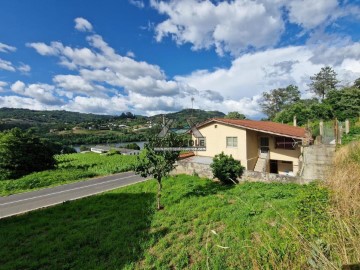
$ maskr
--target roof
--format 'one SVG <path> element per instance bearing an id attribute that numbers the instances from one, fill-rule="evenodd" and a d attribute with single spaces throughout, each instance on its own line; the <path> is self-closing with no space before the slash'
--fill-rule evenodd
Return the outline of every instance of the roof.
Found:
<path id="1" fill-rule="evenodd" d="M 273 134 L 282 136 L 287 137 L 302 139 L 307 137 L 307 133 L 305 128 L 292 126 L 285 124 L 278 123 L 267 121 L 243 120 L 228 119 L 220 118 L 214 118 L 206 121 L 198 125 L 197 128 L 201 128 L 208 125 L 212 123 L 220 123 L 231 126 L 243 128 L 256 131 Z"/>

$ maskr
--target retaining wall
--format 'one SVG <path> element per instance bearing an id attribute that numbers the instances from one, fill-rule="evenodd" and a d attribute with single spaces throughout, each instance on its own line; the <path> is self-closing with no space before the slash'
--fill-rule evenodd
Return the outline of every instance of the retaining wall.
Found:
<path id="1" fill-rule="evenodd" d="M 311 180 L 306 180 L 301 177 L 281 175 L 269 173 L 256 172 L 247 170 L 245 170 L 241 179 L 240 178 L 240 182 L 244 181 L 263 182 L 271 182 L 290 183 L 305 184 L 311 182 Z M 176 168 L 172 171 L 172 175 L 180 174 L 197 175 L 201 177 L 205 177 L 213 180 L 213 175 L 209 164 L 205 164 L 201 163 L 191 162 L 185 159 L 183 160 L 177 161 Z"/>

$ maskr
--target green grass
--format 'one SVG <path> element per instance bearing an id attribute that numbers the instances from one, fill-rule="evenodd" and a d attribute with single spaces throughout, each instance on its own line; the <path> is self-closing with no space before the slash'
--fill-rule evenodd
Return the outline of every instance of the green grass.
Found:
<path id="1" fill-rule="evenodd" d="M 303 252 L 303 245 L 307 246 L 307 239 L 321 239 L 326 217 L 324 213 L 327 203 L 327 192 L 315 184 L 305 186 L 286 184 L 244 183 L 230 188 L 208 180 L 192 176 L 181 175 L 164 180 L 162 202 L 165 207 L 163 211 L 156 211 L 156 182 L 153 180 L 109 192 L 16 217 L 0 220 L 0 269 L 207 269 L 271 269 L 302 269 L 311 268 L 312 254 L 317 254 L 313 249 L 309 254 Z M 310 226 L 313 233 L 307 235 Z"/>
<path id="2" fill-rule="evenodd" d="M 56 158 L 58 164 L 56 169 L 33 173 L 15 180 L 8 180 L 0 181 L 0 196 L 3 196 L 26 191 L 68 183 L 78 181 L 97 176 L 101 176 L 111 174 L 128 171 L 130 171 L 132 164 L 134 164 L 136 160 L 136 156 L 114 155 L 101 155 L 94 153 L 87 153 L 85 154 L 76 154 L 58 155 Z"/>

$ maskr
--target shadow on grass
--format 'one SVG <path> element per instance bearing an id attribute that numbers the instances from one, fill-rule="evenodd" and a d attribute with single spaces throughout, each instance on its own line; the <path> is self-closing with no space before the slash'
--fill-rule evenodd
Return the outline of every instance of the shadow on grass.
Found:
<path id="1" fill-rule="evenodd" d="M 185 198 L 193 196 L 206 196 L 216 194 L 219 192 L 230 190 L 236 186 L 234 185 L 227 185 L 220 183 L 222 182 L 209 181 L 204 185 L 196 185 L 191 188 L 191 191 L 187 192 L 184 196 Z"/>
<path id="2" fill-rule="evenodd" d="M 133 268 L 134 264 L 142 258 L 144 250 L 148 248 L 150 239 L 157 239 L 167 232 L 160 231 L 155 234 L 150 233 L 150 226 L 155 207 L 155 193 L 139 193 L 135 194 L 125 193 L 109 193 L 66 203 L 45 210 L 33 212 L 22 216 L 0 220 L 0 269 L 121 269 L 125 267 Z"/>

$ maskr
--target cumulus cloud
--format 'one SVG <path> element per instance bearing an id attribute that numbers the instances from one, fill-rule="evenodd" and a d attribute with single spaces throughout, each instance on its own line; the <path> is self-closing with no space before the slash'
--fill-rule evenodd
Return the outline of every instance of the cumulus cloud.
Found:
<path id="1" fill-rule="evenodd" d="M 114 96 L 110 98 L 88 97 L 77 96 L 67 104 L 64 108 L 68 110 L 89 113 L 104 114 L 108 114 L 113 115 L 128 110 L 127 101 L 123 96 L 119 95 L 118 96 Z"/>
<path id="2" fill-rule="evenodd" d="M 155 29 L 156 33 L 156 40 L 161 41 L 164 37 L 169 36 L 178 44 L 191 43 L 194 50 L 203 49 L 208 49 L 215 46 L 217 52 L 222 55 L 224 51 L 238 53 L 246 49 L 251 46 L 258 48 L 275 45 L 284 29 L 284 24 L 281 18 L 281 14 L 280 10 L 272 8 L 259 1 L 226 1 L 215 4 L 210 1 L 189 0 L 181 1 L 156 1 L 152 0 L 151 5 L 160 13 L 169 17 L 168 19 L 158 24 Z"/>
<path id="3" fill-rule="evenodd" d="M 234 57 L 229 67 L 209 70 L 198 70 L 186 75 L 167 78 L 164 72 L 159 66 L 142 61 L 138 61 L 127 55 L 120 55 L 99 35 L 92 32 L 86 38 L 88 45 L 84 47 L 71 47 L 59 42 L 44 43 L 40 42 L 27 44 L 35 49 L 40 55 L 58 57 L 60 65 L 71 70 L 70 74 L 58 74 L 53 77 L 53 85 L 36 84 L 28 85 L 21 82 L 14 83 L 11 88 L 14 93 L 22 96 L 27 104 L 36 104 L 40 106 L 84 112 L 115 114 L 130 110 L 136 113 L 150 115 L 161 112 L 177 111 L 191 106 L 191 98 L 195 99 L 194 107 L 207 110 L 238 111 L 250 117 L 262 118 L 258 102 L 262 92 L 295 83 L 303 91 L 307 90 L 310 76 L 318 72 L 323 65 L 328 64 L 333 65 L 341 80 L 349 81 L 353 78 L 360 77 L 359 52 L 359 43 L 348 40 L 344 43 L 336 43 L 326 42 L 321 45 L 314 43 L 273 49 L 270 45 L 276 43 L 277 37 L 267 45 L 261 41 L 262 37 L 251 37 L 247 43 L 225 35 L 227 22 L 229 28 L 236 28 L 239 22 L 238 32 L 245 31 L 243 24 L 250 25 L 256 22 L 252 17 L 262 16 L 263 24 L 269 24 L 271 20 L 277 21 L 268 28 L 262 26 L 264 32 L 259 33 L 260 29 L 251 29 L 257 34 L 267 35 L 277 27 L 282 31 L 283 24 L 279 5 L 284 6 L 287 2 L 280 0 L 271 3 L 258 1 L 228 1 L 215 4 L 209 1 L 184 0 L 180 1 L 158 2 L 152 1 L 151 4 L 165 14 L 171 14 L 169 23 L 174 32 L 169 33 L 158 28 L 159 40 L 170 34 L 178 43 L 193 42 L 194 49 L 216 47 L 219 53 L 226 51 L 236 52 L 235 44 L 240 44 L 242 49 L 248 46 L 270 47 L 262 50 L 246 52 Z M 185 17 L 195 21 L 193 25 L 179 27 Z M 19 98 L 11 98 L 5 102 L 17 102 Z M 197 8 L 186 9 L 191 2 Z M 324 4 L 318 11 L 325 10 L 328 6 Z M 242 14 L 251 6 L 251 13 Z M 292 12 L 289 7 L 289 21 Z M 61 103 L 63 99 L 67 100 L 66 104 Z M 212 24 L 213 20 L 218 20 L 216 24 Z M 230 14 L 228 19 L 224 14 Z M 278 23 L 277 16 L 281 19 Z M 211 16 L 207 18 L 209 11 Z"/>
<path id="4" fill-rule="evenodd" d="M 92 24 L 87 20 L 81 17 L 79 17 L 74 20 L 75 22 L 75 29 L 79 30 L 80 31 L 92 31 L 93 29 Z"/>
<path id="5" fill-rule="evenodd" d="M 256 101 L 262 92 L 279 87 L 284 87 L 290 84 L 298 85 L 300 89 L 304 94 L 308 88 L 309 77 L 318 72 L 325 64 L 331 64 L 339 75 L 339 79 L 346 83 L 352 81 L 360 76 L 360 66 L 356 60 L 359 59 L 356 49 L 359 45 L 355 43 L 348 47 L 340 48 L 335 48 L 331 47 L 318 49 L 306 46 L 297 46 L 275 49 L 270 49 L 261 52 L 245 54 L 235 59 L 229 68 L 218 69 L 214 71 L 202 70 L 196 71 L 186 76 L 176 76 L 175 80 L 182 83 L 187 84 L 201 92 L 210 89 L 224 96 L 224 106 L 223 110 L 235 109 L 244 110 L 244 113 L 250 115 L 260 111 Z M 333 61 L 329 62 L 332 58 L 331 55 L 335 55 Z M 339 50 L 339 55 L 336 54 L 336 50 Z M 340 54 L 344 57 L 340 60 Z"/>
<path id="6" fill-rule="evenodd" d="M 338 4 L 338 0 L 319 0 L 315 1 L 309 0 L 303 0 L 301 1 L 290 1 L 287 3 L 287 7 L 289 10 L 289 16 L 290 22 L 298 24 L 307 29 L 310 29 L 316 27 L 321 24 L 325 22 L 329 23 L 331 20 L 337 18 L 333 15 L 337 15 Z"/>
<path id="7" fill-rule="evenodd" d="M 167 18 L 155 26 L 155 38 L 159 42 L 169 35 L 177 44 L 191 43 L 194 50 L 214 48 L 219 55 L 229 52 L 234 55 L 238 55 L 250 48 L 269 48 L 278 44 L 288 22 L 296 24 L 306 31 L 320 27 L 325 27 L 340 17 L 349 16 L 359 17 L 359 8 L 345 2 L 341 7 L 337 0 L 321 0 L 317 1 L 307 0 L 294 0 L 290 1 L 282 0 L 271 1 L 265 0 L 252 1 L 248 0 L 221 1 L 199 0 L 187 0 L 179 1 L 175 0 L 165 1 L 150 0 L 151 6 Z"/>
<path id="8" fill-rule="evenodd" d="M 0 42 L 0 52 L 9 53 L 7 52 L 12 52 L 16 51 L 16 47 L 11 46 Z"/>
<path id="9" fill-rule="evenodd" d="M 11 90 L 15 93 L 23 96 L 32 98 L 38 102 L 47 105 L 56 105 L 61 104 L 64 102 L 58 98 L 54 96 L 55 88 L 53 85 L 43 84 L 30 84 L 26 86 L 24 82 L 20 81 L 16 81 L 15 83 L 11 85 Z"/>

